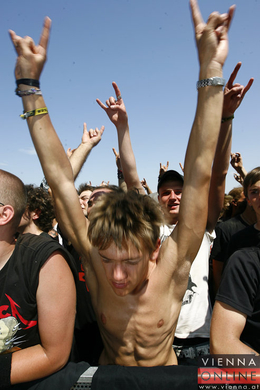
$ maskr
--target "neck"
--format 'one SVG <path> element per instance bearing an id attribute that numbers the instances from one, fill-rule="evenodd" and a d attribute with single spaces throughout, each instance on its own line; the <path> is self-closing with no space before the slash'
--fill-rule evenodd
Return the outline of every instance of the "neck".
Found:
<path id="1" fill-rule="evenodd" d="M 2 240 L 1 238 L 0 245 L 0 270 L 2 269 L 9 259 L 14 250 L 15 246 L 15 241 L 14 237 L 12 237 L 8 240 Z"/>
<path id="2" fill-rule="evenodd" d="M 247 206 L 244 212 L 240 215 L 243 220 L 249 225 L 255 224 L 257 220 L 255 211 L 254 211 L 252 207 L 248 206 Z"/>

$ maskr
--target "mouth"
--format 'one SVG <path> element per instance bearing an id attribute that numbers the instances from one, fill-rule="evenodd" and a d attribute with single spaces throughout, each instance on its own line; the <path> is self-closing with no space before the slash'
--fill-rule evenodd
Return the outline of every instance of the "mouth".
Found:
<path id="1" fill-rule="evenodd" d="M 127 283 L 119 283 L 112 281 L 112 285 L 113 285 L 115 289 L 123 289 L 127 287 Z"/>

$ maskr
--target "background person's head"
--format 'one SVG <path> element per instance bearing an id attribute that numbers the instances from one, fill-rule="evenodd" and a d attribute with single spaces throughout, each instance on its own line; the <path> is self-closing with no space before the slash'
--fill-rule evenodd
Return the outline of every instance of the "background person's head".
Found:
<path id="1" fill-rule="evenodd" d="M 18 231 L 21 232 L 25 232 L 26 228 L 32 223 L 36 225 L 39 230 L 48 233 L 52 229 L 55 216 L 54 208 L 51 196 L 43 188 L 32 185 L 27 185 L 25 186 L 27 193 L 27 202 L 26 209 L 21 219 Z"/>
<path id="2" fill-rule="evenodd" d="M 22 181 L 16 176 L 4 170 L 0 170 L 0 211 L 2 214 L 5 210 L 8 214 L 6 217 L 6 222 L 11 225 L 15 233 L 26 207 L 27 197 L 26 190 L 24 185 Z"/>
<path id="3" fill-rule="evenodd" d="M 168 170 L 161 176 L 158 182 L 157 190 L 158 194 L 158 200 L 165 217 L 167 224 L 175 224 L 178 222 L 179 214 L 179 210 L 184 180 L 184 177 L 175 170 Z"/>

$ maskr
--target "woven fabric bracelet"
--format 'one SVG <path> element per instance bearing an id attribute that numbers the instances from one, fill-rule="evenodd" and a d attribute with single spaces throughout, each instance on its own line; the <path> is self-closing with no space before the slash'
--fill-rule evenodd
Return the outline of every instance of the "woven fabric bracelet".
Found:
<path id="1" fill-rule="evenodd" d="M 42 96 L 42 93 L 40 89 L 31 88 L 27 90 L 22 91 L 17 88 L 15 91 L 17 96 L 21 97 L 28 96 L 33 94 Z"/>
<path id="2" fill-rule="evenodd" d="M 24 79 L 20 79 L 16 80 L 16 84 L 18 88 L 20 84 L 26 85 L 38 88 L 40 88 L 40 85 L 39 80 L 26 78 L 22 78 Z"/>
<path id="3" fill-rule="evenodd" d="M 224 123 L 230 120 L 233 120 L 234 118 L 234 114 L 228 117 L 222 118 L 221 123 Z"/>
<path id="4" fill-rule="evenodd" d="M 45 108 L 41 108 L 25 112 L 19 116 L 23 119 L 27 119 L 28 117 L 40 115 L 49 113 L 48 112 L 48 111 L 47 107 L 43 107 Z"/>

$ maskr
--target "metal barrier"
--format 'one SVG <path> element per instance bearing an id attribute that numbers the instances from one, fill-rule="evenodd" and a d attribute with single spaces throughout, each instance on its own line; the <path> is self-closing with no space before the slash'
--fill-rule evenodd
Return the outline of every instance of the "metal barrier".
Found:
<path id="1" fill-rule="evenodd" d="M 93 376 L 98 368 L 99 367 L 95 367 L 91 366 L 93 367 L 89 367 L 79 378 L 77 382 L 70 390 L 79 390 L 79 389 L 83 390 L 87 390 L 91 389 L 91 385 Z"/>

